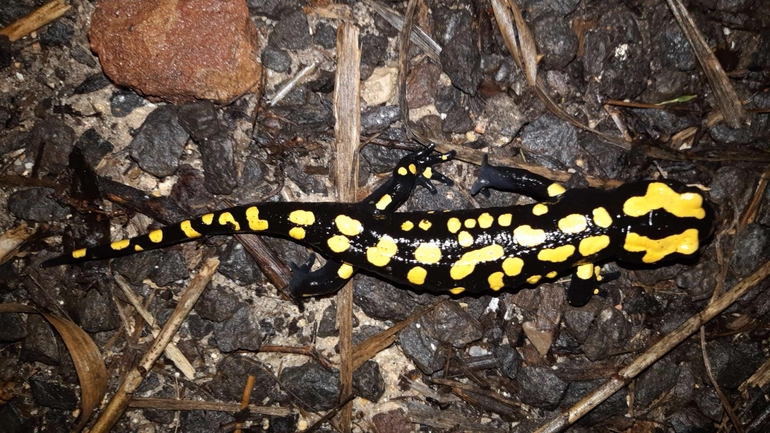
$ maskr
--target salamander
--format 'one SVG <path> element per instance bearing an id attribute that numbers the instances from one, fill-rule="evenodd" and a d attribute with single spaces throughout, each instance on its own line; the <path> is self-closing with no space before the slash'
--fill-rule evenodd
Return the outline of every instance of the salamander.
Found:
<path id="1" fill-rule="evenodd" d="M 268 202 L 244 205 L 210 213 L 134 237 L 95 247 L 78 249 L 46 261 L 42 265 L 50 266 L 117 257 L 166 246 L 211 235 L 250 233 L 283 237 L 306 245 L 328 258 L 323 266 L 313 271 L 314 253 L 305 264 L 292 265 L 293 274 L 289 292 L 296 298 L 334 293 L 360 269 L 394 283 L 432 292 L 476 293 L 535 284 L 575 269 L 566 297 L 572 305 L 583 305 L 596 293 L 603 278 L 597 263 L 614 258 L 626 263 L 655 264 L 694 255 L 714 229 L 714 211 L 700 189 L 672 180 L 649 180 L 627 183 L 615 189 L 566 189 L 560 184 L 522 169 L 494 166 L 484 160 L 471 194 L 494 189 L 525 194 L 539 201 L 535 204 L 476 209 L 418 212 L 396 212 L 418 184 L 435 193 L 434 181 L 452 184 L 450 180 L 435 170 L 434 166 L 453 157 L 454 153 L 438 154 L 428 147 L 406 156 L 398 163 L 389 179 L 360 203 L 340 203 Z"/>

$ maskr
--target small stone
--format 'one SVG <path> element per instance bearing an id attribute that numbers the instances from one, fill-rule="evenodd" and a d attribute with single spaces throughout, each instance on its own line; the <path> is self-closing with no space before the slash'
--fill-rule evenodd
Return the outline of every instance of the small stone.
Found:
<path id="1" fill-rule="evenodd" d="M 10 67 L 13 62 L 14 53 L 12 45 L 7 35 L 0 35 L 0 71 Z"/>
<path id="2" fill-rule="evenodd" d="M 417 322 L 413 322 L 398 334 L 398 342 L 404 354 L 425 374 L 430 375 L 440 370 L 444 367 L 446 360 L 446 350 L 440 349 L 441 343 L 430 335 L 423 326 L 418 326 Z"/>
<path id="3" fill-rule="evenodd" d="M 266 399 L 270 399 L 278 392 L 276 380 L 268 367 L 258 361 L 235 355 L 227 355 L 216 365 L 216 374 L 207 387 L 219 401 L 240 401 L 243 393 L 243 388 L 250 374 L 256 378 L 251 392 L 250 403 L 264 405 Z"/>
<path id="4" fill-rule="evenodd" d="M 467 9 L 452 9 L 446 6 L 441 2 L 437 2 L 432 8 L 435 25 L 435 33 L 439 42 L 443 48 L 440 54 L 440 58 L 443 70 L 450 78 L 454 86 L 470 95 L 475 95 L 483 79 L 480 69 L 480 54 L 473 27 L 473 18 Z"/>
<path id="5" fill-rule="evenodd" d="M 527 121 L 526 117 L 519 108 L 515 100 L 503 92 L 487 100 L 483 117 L 487 124 L 484 134 L 489 142 L 496 145 L 501 145 L 510 142 L 519 132 L 522 127 Z"/>
<path id="6" fill-rule="evenodd" d="M 578 39 L 574 32 L 569 26 L 570 21 L 556 14 L 548 14 L 542 16 L 533 23 L 532 29 L 538 48 L 538 52 L 543 54 L 541 65 L 545 69 L 549 70 L 554 69 L 558 70 L 563 68 L 573 60 L 577 54 L 578 44 Z"/>
<path id="7" fill-rule="evenodd" d="M 178 113 L 179 119 L 179 123 L 196 143 L 200 143 L 204 139 L 212 137 L 218 134 L 221 130 L 215 106 L 209 101 L 197 101 L 185 104 L 179 107 Z"/>
<path id="8" fill-rule="evenodd" d="M 261 74 L 261 67 L 257 60 L 258 45 L 256 28 L 251 20 L 245 2 L 224 2 L 217 0 L 195 0 L 184 2 L 148 2 L 140 0 L 105 0 L 98 3 L 92 16 L 89 37 L 92 49 L 98 54 L 104 71 L 116 84 L 131 87 L 141 94 L 176 103 L 200 99 L 209 99 L 225 104 L 258 86 Z"/>
<path id="9" fill-rule="evenodd" d="M 57 383 L 48 381 L 40 380 L 32 376 L 29 381 L 32 396 L 37 404 L 41 406 L 70 411 L 74 410 L 77 406 L 78 399 L 74 392 L 71 388 L 63 386 Z"/>
<path id="10" fill-rule="evenodd" d="M 40 174 L 58 174 L 66 170 L 69 155 L 74 145 L 76 137 L 74 130 L 61 119 L 57 117 L 46 116 L 37 120 L 32 128 L 26 147 L 27 156 L 33 161 L 39 162 Z M 38 157 L 40 152 L 43 152 L 42 157 Z"/>
<path id="11" fill-rule="evenodd" d="M 397 69 L 390 67 L 382 67 L 380 68 L 375 68 L 371 75 L 362 84 L 361 93 L 361 97 L 366 104 L 371 107 L 389 102 L 394 98 L 397 85 Z"/>
<path id="12" fill-rule="evenodd" d="M 86 161 L 90 167 L 94 168 L 101 162 L 102 158 L 112 151 L 114 147 L 112 143 L 104 139 L 95 129 L 92 128 L 85 131 L 74 145 L 81 150 Z"/>
<path id="13" fill-rule="evenodd" d="M 0 314 L 0 342 L 5 343 L 12 343 L 21 340 L 27 336 L 27 332 L 25 324 L 20 314 Z"/>
<path id="14" fill-rule="evenodd" d="M 287 51 L 269 46 L 262 51 L 262 62 L 265 67 L 276 72 L 283 73 L 288 72 L 291 67 L 292 60 Z"/>
<path id="15" fill-rule="evenodd" d="M 61 21 L 60 19 L 50 24 L 39 36 L 40 44 L 51 47 L 55 47 L 68 44 L 74 33 L 74 29 L 71 25 Z"/>
<path id="16" fill-rule="evenodd" d="M 387 57 L 388 40 L 385 36 L 370 34 L 365 34 L 361 39 L 361 61 L 362 65 L 367 65 L 372 67 L 383 66 Z"/>
<path id="17" fill-rule="evenodd" d="M 314 34 L 314 39 L 315 43 L 321 46 L 326 49 L 332 49 L 336 47 L 336 29 L 332 26 L 328 24 L 321 22 L 316 27 Z"/>
<path id="18" fill-rule="evenodd" d="M 231 425 L 234 421 L 233 415 L 226 412 L 214 411 L 192 410 L 181 411 L 180 418 L 179 430 L 188 433 L 208 433 L 220 430 L 222 426 Z"/>
<path id="19" fill-rule="evenodd" d="M 550 114 L 544 114 L 528 125 L 524 127 L 521 133 L 522 142 L 521 146 L 528 151 L 536 155 L 547 155 L 568 166 L 574 166 L 580 154 L 581 149 L 578 144 L 576 128 L 564 121 Z M 542 163 L 549 168 L 558 169 L 559 167 L 543 158 Z"/>
<path id="20" fill-rule="evenodd" d="M 88 50 L 87 50 L 82 46 L 78 44 L 71 48 L 71 54 L 72 58 L 82 65 L 86 66 L 90 68 L 96 68 L 97 64 L 96 57 Z"/>
<path id="21" fill-rule="evenodd" d="M 523 403 L 548 410 L 552 410 L 556 408 L 562 397 L 567 389 L 568 384 L 557 377 L 549 368 L 541 367 L 531 367 L 527 366 L 522 368 L 517 377 L 517 387 L 520 391 L 519 398 Z"/>
<path id="22" fill-rule="evenodd" d="M 479 340 L 482 336 L 482 328 L 480 323 L 454 302 L 445 302 L 440 304 L 424 315 L 419 321 L 425 329 L 428 329 L 432 336 L 441 342 L 452 345 L 457 348 L 463 347 L 469 343 Z"/>
<path id="23" fill-rule="evenodd" d="M 64 221 L 70 213 L 69 208 L 60 206 L 57 202 L 49 197 L 54 194 L 54 190 L 50 188 L 31 188 L 25 190 L 15 191 L 8 199 L 8 210 L 15 216 L 30 221 L 45 222 L 60 221 Z"/>
<path id="24" fill-rule="evenodd" d="M 411 422 L 404 411 L 400 409 L 397 409 L 386 412 L 381 412 L 376 414 L 372 417 L 372 421 L 375 426 L 378 433 L 402 433 L 411 432 L 413 426 Z"/>
<path id="25" fill-rule="evenodd" d="M 301 9 L 304 2 L 303 0 L 247 0 L 247 5 L 251 13 L 258 16 L 263 16 L 273 20 L 278 20 L 290 13 Z"/>
<path id="26" fill-rule="evenodd" d="M 261 272 L 255 263 L 252 257 L 247 254 L 241 244 L 234 240 L 229 240 L 219 254 L 220 261 L 221 261 L 218 272 L 236 282 L 243 285 L 248 285 L 256 283 L 261 277 Z"/>
<path id="27" fill-rule="evenodd" d="M 94 92 L 102 89 L 110 85 L 109 79 L 102 73 L 98 73 L 89 76 L 78 85 L 77 85 L 73 91 L 73 94 L 85 94 Z"/>
<path id="28" fill-rule="evenodd" d="M 399 321 L 405 319 L 421 305 L 412 296 L 402 289 L 399 289 L 377 279 L 363 275 L 359 275 L 354 281 L 354 303 L 363 310 L 366 315 L 374 319 Z"/>
<path id="29" fill-rule="evenodd" d="M 671 359 L 671 357 L 666 357 L 655 363 L 641 374 L 635 381 L 634 392 L 635 397 L 634 403 L 637 410 L 643 410 L 663 395 L 668 395 L 669 391 L 676 385 L 679 374 L 679 368 Z"/>
<path id="30" fill-rule="evenodd" d="M 507 344 L 502 344 L 504 345 L 497 346 L 494 351 L 494 355 L 500 364 L 502 372 L 511 379 L 515 379 L 522 365 L 522 358 L 516 349 Z"/>
<path id="31" fill-rule="evenodd" d="M 128 255 L 114 259 L 111 263 L 113 271 L 123 276 L 131 285 L 141 285 L 143 281 L 149 277 L 154 267 L 162 258 L 162 250 L 152 250 L 136 254 Z"/>
<path id="32" fill-rule="evenodd" d="M 221 322 L 233 316 L 233 314 L 241 308 L 247 305 L 239 301 L 237 295 L 222 287 L 210 287 L 205 290 L 193 308 L 199 316 L 204 319 L 216 322 Z"/>
<path id="33" fill-rule="evenodd" d="M 90 333 L 109 331 L 117 329 L 121 323 L 118 313 L 111 296 L 109 292 L 101 293 L 95 289 L 90 289 L 82 299 L 80 299 L 78 308 L 79 324 L 84 330 Z"/>
<path id="34" fill-rule="evenodd" d="M 378 364 L 371 360 L 363 363 L 353 374 L 353 388 L 355 394 L 372 402 L 377 402 L 384 393 L 385 389 L 385 383 Z"/>
<path id="35" fill-rule="evenodd" d="M 35 314 L 30 314 L 27 319 L 27 338 L 23 341 L 20 356 L 20 361 L 33 362 L 39 362 L 49 365 L 59 365 L 59 348 L 57 340 L 53 330 L 46 320 Z"/>
<path id="36" fill-rule="evenodd" d="M 213 194 L 230 194 L 238 184 L 238 173 L 234 158 L 234 148 L 235 144 L 230 135 L 224 134 L 220 134 L 206 139 L 199 144 L 199 148 L 201 153 L 204 176 L 204 184 L 207 190 Z"/>
<path id="37" fill-rule="evenodd" d="M 149 276 L 150 280 L 160 287 L 166 286 L 174 282 L 184 280 L 190 276 L 181 253 L 177 250 L 162 251 L 162 259 L 153 268 Z"/>
<path id="38" fill-rule="evenodd" d="M 622 312 L 618 311 L 614 308 L 605 308 L 597 317 L 593 323 L 583 346 L 585 354 L 590 360 L 594 361 L 607 358 L 625 346 L 631 336 L 631 325 Z"/>
<path id="39" fill-rule="evenodd" d="M 309 47 L 311 43 L 311 39 L 307 17 L 302 9 L 298 9 L 286 15 L 282 16 L 271 32 L 268 45 L 279 49 L 290 50 L 301 50 Z"/>
<path id="40" fill-rule="evenodd" d="M 361 122 L 362 134 L 373 134 L 386 129 L 400 118 L 400 110 L 397 106 L 389 105 L 385 105 L 383 106 L 371 107 L 364 110 L 361 116 Z"/>
<path id="41" fill-rule="evenodd" d="M 144 106 L 146 104 L 146 100 L 141 96 L 130 90 L 126 89 L 117 89 L 110 98 L 110 106 L 111 114 L 116 117 L 123 117 L 127 116 L 137 108 Z"/>
<path id="42" fill-rule="evenodd" d="M 189 137 L 183 128 L 179 125 L 176 106 L 166 105 L 157 108 L 151 113 L 147 117 L 129 146 L 130 154 L 142 169 L 158 177 L 173 175 L 179 165 L 179 160 L 184 150 L 184 146 Z"/>
<path id="43" fill-rule="evenodd" d="M 292 396 L 297 396 L 296 404 L 307 410 L 316 411 L 324 411 L 329 410 L 336 406 L 339 400 L 340 385 L 339 374 L 328 371 L 315 362 L 312 361 L 297 367 L 287 367 L 281 373 L 279 379 L 282 388 Z"/>
<path id="44" fill-rule="evenodd" d="M 234 313 L 232 317 L 220 323 L 215 323 L 214 336 L 218 348 L 223 352 L 232 352 L 238 350 L 258 351 L 261 346 L 263 338 L 258 322 L 254 320 L 251 310 L 247 307 L 243 307 Z"/>

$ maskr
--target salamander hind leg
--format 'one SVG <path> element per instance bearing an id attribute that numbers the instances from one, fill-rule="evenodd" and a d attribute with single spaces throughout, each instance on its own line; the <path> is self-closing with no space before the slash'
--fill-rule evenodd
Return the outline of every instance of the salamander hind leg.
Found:
<path id="1" fill-rule="evenodd" d="M 523 169 L 495 166 L 488 164 L 488 155 L 484 155 L 479 175 L 471 190 L 471 194 L 475 195 L 481 192 L 488 197 L 488 189 L 494 189 L 506 192 L 515 192 L 524 194 L 540 201 L 549 200 L 562 194 L 566 190 L 560 184 L 546 178 Z"/>
<path id="2" fill-rule="evenodd" d="M 316 254 L 310 254 L 309 258 L 304 264 L 298 265 L 294 263 L 290 263 L 292 270 L 292 277 L 289 288 L 292 296 L 297 303 L 301 304 L 302 299 L 308 297 L 329 294 L 336 292 L 354 275 L 356 268 L 348 264 L 329 260 L 320 269 L 312 270 L 312 267 L 316 259 Z"/>
<path id="3" fill-rule="evenodd" d="M 607 296 L 607 291 L 601 288 L 601 284 L 617 279 L 620 275 L 619 271 L 605 274 L 601 274 L 601 268 L 591 263 L 579 265 L 573 275 L 567 294 L 567 299 L 570 305 L 578 307 L 585 305 L 594 295 Z"/>

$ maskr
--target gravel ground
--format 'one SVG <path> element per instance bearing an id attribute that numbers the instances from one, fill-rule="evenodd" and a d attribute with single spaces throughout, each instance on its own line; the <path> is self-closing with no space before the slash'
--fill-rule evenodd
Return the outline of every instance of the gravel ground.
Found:
<path id="1" fill-rule="evenodd" d="M 25 304 L 72 322 L 94 341 L 107 369 L 107 399 L 150 347 L 153 337 L 119 287 L 128 287 L 162 326 L 207 259 L 217 256 L 221 264 L 173 341 L 194 370 L 188 378 L 165 356 L 154 364 L 133 396 L 146 408 L 129 408 L 111 431 L 185 432 L 233 431 L 236 421 L 252 432 L 288 432 L 305 429 L 338 405 L 340 389 L 337 302 L 333 296 L 308 300 L 300 311 L 268 274 L 306 261 L 309 250 L 284 239 L 263 239 L 279 260 L 278 266 L 251 257 L 247 241 L 225 235 L 113 260 L 42 269 L 39 262 L 72 247 L 108 242 L 228 205 L 264 201 L 333 201 L 335 196 L 333 96 L 337 29 L 344 18 L 361 30 L 362 142 L 358 180 L 361 198 L 371 191 L 416 143 L 408 139 L 397 102 L 398 32 L 366 2 L 247 0 L 248 13 L 255 26 L 262 68 L 260 89 L 223 103 L 144 95 L 108 79 L 90 45 L 88 31 L 96 2 L 71 0 L 72 8 L 52 23 L 14 42 L 0 36 L 0 232 L 22 228 L 27 240 L 0 267 L 0 301 Z M 565 303 L 566 277 L 527 289 L 480 296 L 451 296 L 412 292 L 364 274 L 354 279 L 354 343 L 362 342 L 438 303 L 398 333 L 394 343 L 361 365 L 354 375 L 353 432 L 530 432 L 570 407 L 708 305 L 715 290 L 726 292 L 767 263 L 770 253 L 770 194 L 767 190 L 770 134 L 770 3 L 760 0 L 690 0 L 686 8 L 725 70 L 750 123 L 733 129 L 718 118 L 717 98 L 666 1 L 519 0 L 539 52 L 538 75 L 560 115 L 532 87 L 508 50 L 489 1 L 419 1 L 414 21 L 440 46 L 440 52 L 410 47 L 406 95 L 412 130 L 465 153 L 438 169 L 457 183 L 453 186 L 438 184 L 436 196 L 418 188 L 404 210 L 456 209 L 531 203 L 529 198 L 500 193 L 470 197 L 481 156 L 548 170 L 570 187 L 608 186 L 627 181 L 665 177 L 703 186 L 718 210 L 717 232 L 696 259 L 651 269 L 604 263 L 621 277 L 602 286 L 609 292 L 578 308 Z M 703 334 L 688 338 L 570 428 L 574 432 L 635 431 L 698 432 L 728 431 L 736 420 L 746 432 L 767 430 L 767 379 L 770 321 L 770 280 L 764 279 L 703 328 Z M 71 431 L 83 400 L 71 349 L 40 314 L 0 314 L 0 431 Z M 0 27 L 6 26 L 45 3 L 39 0 L 7 0 L 0 4 Z M 280 100 L 277 92 L 309 64 L 316 67 Z M 249 411 L 237 412 L 248 377 L 254 376 Z M 208 402 L 210 406 L 166 408 L 173 400 Z M 317 431 L 344 431 L 337 420 L 320 426 Z M 407 3 L 386 3 L 403 16 Z"/>

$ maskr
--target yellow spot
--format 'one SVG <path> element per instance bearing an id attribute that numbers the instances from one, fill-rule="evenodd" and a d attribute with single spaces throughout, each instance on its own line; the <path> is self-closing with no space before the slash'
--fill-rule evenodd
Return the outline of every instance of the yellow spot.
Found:
<path id="1" fill-rule="evenodd" d="M 511 225 L 512 221 L 512 214 L 508 213 L 504 214 L 503 214 L 498 217 L 498 224 L 503 227 L 507 227 Z"/>
<path id="2" fill-rule="evenodd" d="M 245 213 L 248 224 L 250 229 L 254 231 L 262 231 L 268 229 L 268 221 L 259 218 L 259 211 L 257 207 L 253 206 L 247 208 Z M 312 218 L 312 213 L 308 212 L 311 216 Z M 220 224 L 222 223 L 220 216 Z M 235 228 L 238 230 L 240 228 Z"/>
<path id="3" fill-rule="evenodd" d="M 432 264 L 437 263 L 441 260 L 442 254 L 440 249 L 437 245 L 430 243 L 422 243 L 415 249 L 414 256 L 418 262 L 426 264 Z"/>
<path id="4" fill-rule="evenodd" d="M 240 231 L 240 224 L 238 223 L 230 212 L 223 212 L 218 219 L 218 223 L 223 226 L 230 224 L 234 231 Z M 256 210 L 255 206 L 248 209 L 251 209 Z M 247 209 L 247 215 L 248 211 Z"/>
<path id="5" fill-rule="evenodd" d="M 608 246 L 610 242 L 609 236 L 605 235 L 601 235 L 595 236 L 588 237 L 580 241 L 579 247 L 579 251 L 581 255 L 585 256 L 589 256 L 599 252 Z"/>
<path id="6" fill-rule="evenodd" d="M 625 240 L 624 249 L 631 252 L 646 252 L 642 259 L 643 263 L 654 263 L 675 252 L 680 254 L 689 255 L 694 253 L 698 250 L 699 244 L 698 233 L 698 229 L 689 229 L 679 234 L 670 236 L 660 239 L 652 239 L 632 232 L 627 235 Z"/>
<path id="7" fill-rule="evenodd" d="M 535 204 L 532 209 L 532 213 L 537 216 L 540 216 L 545 214 L 549 211 L 548 206 L 538 203 L 540 204 Z"/>
<path id="8" fill-rule="evenodd" d="M 141 246 L 137 244 L 137 245 L 134 246 L 134 250 L 137 252 L 140 252 L 144 250 Z"/>
<path id="9" fill-rule="evenodd" d="M 429 221 L 425 219 L 422 219 L 418 225 L 420 229 L 427 231 L 432 225 L 433 224 Z"/>
<path id="10" fill-rule="evenodd" d="M 664 183 L 658 182 L 653 182 L 648 185 L 647 193 L 643 196 L 630 197 L 624 204 L 623 211 L 626 215 L 637 217 L 644 215 L 654 210 L 660 209 L 664 209 L 668 212 L 678 217 L 694 217 L 698 219 L 704 218 L 706 214 L 703 204 L 703 197 L 695 193 L 685 193 L 681 194 L 677 193 Z"/>
<path id="11" fill-rule="evenodd" d="M 451 289 L 448 291 L 454 295 L 457 295 L 465 291 L 465 288 L 463 287 L 456 287 Z"/>
<path id="12" fill-rule="evenodd" d="M 457 233 L 457 232 L 461 227 L 461 223 L 458 218 L 453 217 L 449 219 L 447 223 L 447 227 L 450 233 Z"/>
<path id="13" fill-rule="evenodd" d="M 558 226 L 560 230 L 564 233 L 572 234 L 577 233 L 584 231 L 587 227 L 587 222 L 586 218 L 582 215 L 578 214 L 571 214 L 563 218 L 558 221 Z"/>
<path id="14" fill-rule="evenodd" d="M 473 237 L 469 232 L 465 231 L 461 231 L 458 235 L 458 243 L 462 246 L 464 247 L 468 247 L 472 245 L 474 241 Z"/>
<path id="15" fill-rule="evenodd" d="M 201 222 L 205 225 L 212 225 L 215 214 L 213 213 L 207 213 L 209 214 L 202 215 L 200 218 Z"/>
<path id="16" fill-rule="evenodd" d="M 464 221 L 464 226 L 469 229 L 471 229 L 475 227 L 477 222 L 476 221 L 475 219 L 469 218 Z"/>
<path id="17" fill-rule="evenodd" d="M 481 214 L 478 218 L 479 227 L 483 229 L 487 229 L 487 228 L 491 227 L 494 222 L 494 218 L 490 214 L 485 212 Z"/>
<path id="18" fill-rule="evenodd" d="M 612 223 L 612 218 L 604 207 L 600 207 L 593 210 L 592 215 L 593 213 L 593 220 L 596 225 L 600 227 L 605 228 L 609 227 Z"/>
<path id="19" fill-rule="evenodd" d="M 409 282 L 416 285 L 420 285 L 424 284 L 425 279 L 427 275 L 427 271 L 422 267 L 416 266 L 409 270 L 407 274 L 407 278 Z"/>
<path id="20" fill-rule="evenodd" d="M 385 210 L 387 207 L 392 201 L 391 195 L 385 194 L 380 199 L 376 204 L 375 207 L 379 210 Z"/>
<path id="21" fill-rule="evenodd" d="M 349 239 L 345 236 L 340 235 L 336 235 L 328 238 L 327 245 L 329 246 L 330 250 L 336 253 L 340 253 L 345 251 L 350 248 L 350 243 Z"/>
<path id="22" fill-rule="evenodd" d="M 337 273 L 340 278 L 345 279 L 349 279 L 353 275 L 354 269 L 350 264 L 344 263 L 338 268 Z"/>
<path id="23" fill-rule="evenodd" d="M 537 258 L 542 261 L 547 261 L 551 262 L 558 263 L 566 261 L 569 257 L 573 255 L 575 251 L 575 247 L 572 245 L 564 245 L 551 249 L 549 248 L 543 249 L 539 252 Z"/>
<path id="24" fill-rule="evenodd" d="M 131 240 L 127 239 L 123 239 L 123 240 L 116 241 L 111 243 L 110 245 L 111 249 L 116 250 L 121 250 L 129 246 Z"/>
<path id="25" fill-rule="evenodd" d="M 77 259 L 85 257 L 87 249 L 86 248 L 83 248 L 79 249 L 72 251 L 71 256 L 72 254 L 72 258 Z"/>
<path id="26" fill-rule="evenodd" d="M 386 235 L 381 238 L 376 246 L 368 248 L 366 252 L 367 260 L 372 264 L 379 267 L 384 267 L 389 263 L 392 257 L 396 255 L 398 248 L 394 239 Z"/>
<path id="27" fill-rule="evenodd" d="M 450 277 L 455 280 L 460 280 L 471 274 L 474 270 L 476 264 L 497 260 L 503 257 L 505 253 L 501 245 L 493 244 L 486 247 L 470 251 L 462 255 L 458 261 L 453 264 L 450 270 Z"/>
<path id="28" fill-rule="evenodd" d="M 424 169 L 422 174 L 424 178 L 431 179 L 432 175 L 432 171 L 431 167 L 428 167 Z"/>
<path id="29" fill-rule="evenodd" d="M 189 238 L 196 238 L 202 236 L 201 233 L 197 232 L 192 226 L 190 221 L 189 220 L 185 220 L 180 223 L 180 227 L 185 236 Z"/>
<path id="30" fill-rule="evenodd" d="M 339 231 L 343 234 L 349 236 L 356 236 L 360 234 L 363 230 L 363 226 L 361 222 L 348 216 L 344 215 L 338 215 L 335 219 L 335 223 Z"/>
<path id="31" fill-rule="evenodd" d="M 408 175 L 407 174 L 408 172 L 406 168 L 404 167 L 399 167 L 397 171 L 398 174 L 402 176 Z"/>
<path id="32" fill-rule="evenodd" d="M 300 240 L 304 239 L 306 235 L 306 232 L 304 228 L 300 227 L 295 227 L 289 230 L 289 236 L 295 239 Z"/>
<path id="33" fill-rule="evenodd" d="M 602 269 L 598 266 L 595 266 L 594 271 L 595 276 L 597 281 L 602 281 L 601 270 Z M 597 294 L 598 292 L 598 291 L 594 293 Z"/>
<path id="34" fill-rule="evenodd" d="M 578 265 L 576 273 L 577 277 L 583 280 L 587 280 L 591 279 L 594 275 L 594 268 L 593 264 L 587 263 L 589 264 Z"/>
<path id="35" fill-rule="evenodd" d="M 295 210 L 290 213 L 288 217 L 289 221 L 295 224 L 302 225 L 311 225 L 315 223 L 315 214 L 311 211 L 299 210 Z"/>
<path id="36" fill-rule="evenodd" d="M 547 192 L 550 197 L 554 197 L 558 196 L 562 194 L 566 191 L 564 187 L 561 185 L 557 183 L 553 183 L 547 188 Z"/>
<path id="37" fill-rule="evenodd" d="M 526 279 L 526 281 L 531 284 L 537 284 L 540 280 L 542 278 L 541 275 L 534 275 L 530 277 Z"/>
<path id="38" fill-rule="evenodd" d="M 544 229 L 534 229 L 529 225 L 522 225 L 513 230 L 514 238 L 518 244 L 528 247 L 540 245 L 544 242 L 546 238 Z"/>
<path id="39" fill-rule="evenodd" d="M 557 271 L 553 271 L 546 274 L 546 275 L 547 278 L 551 279 L 555 278 L 558 274 L 558 272 Z"/>
<path id="40" fill-rule="evenodd" d="M 410 221 L 404 221 L 406 222 L 402 223 L 401 228 L 404 231 L 409 231 L 413 229 L 414 228 L 414 224 Z"/>
<path id="41" fill-rule="evenodd" d="M 148 233 L 148 237 L 152 243 L 158 243 L 162 241 L 163 239 L 163 231 L 159 229 L 152 231 Z"/>
<path id="42" fill-rule="evenodd" d="M 417 173 L 417 169 L 415 165 L 416 164 L 410 164 L 408 167 L 409 171 L 411 174 L 415 174 Z"/>
<path id="43" fill-rule="evenodd" d="M 488 281 L 490 288 L 495 291 L 499 290 L 505 286 L 503 280 L 504 276 L 503 272 L 494 272 L 489 276 Z"/>
<path id="44" fill-rule="evenodd" d="M 514 256 L 513 258 L 506 258 L 503 262 L 502 266 L 503 270 L 507 276 L 516 276 L 520 274 L 524 264 L 523 260 Z"/>

